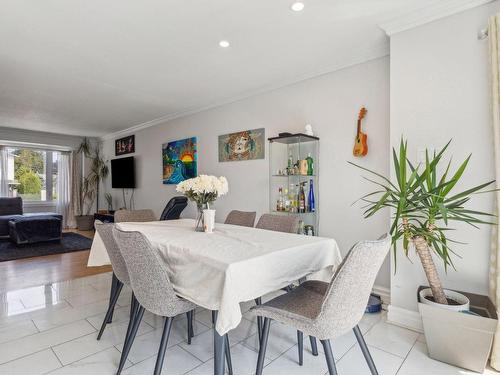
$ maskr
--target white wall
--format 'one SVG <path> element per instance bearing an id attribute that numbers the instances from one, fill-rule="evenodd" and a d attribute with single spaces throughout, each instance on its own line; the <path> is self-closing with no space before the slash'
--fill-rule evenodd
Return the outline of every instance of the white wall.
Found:
<path id="1" fill-rule="evenodd" d="M 500 2 L 490 4 L 391 36 L 390 78 L 391 82 L 391 124 L 390 128 L 391 146 L 397 146 L 402 135 L 409 140 L 409 156 L 415 160 L 420 149 L 439 148 L 453 137 L 449 153 L 457 164 L 472 153 L 472 157 L 461 187 L 468 187 L 494 179 L 492 134 L 489 104 L 488 40 L 477 40 L 477 32 L 487 26 L 488 16 L 500 10 Z M 457 270 L 450 269 L 445 276 L 442 266 L 440 271 L 445 287 L 484 294 L 488 294 L 488 267 L 490 227 L 483 227 L 479 230 L 456 224 L 457 231 L 451 237 L 469 244 L 452 246 L 463 258 L 454 258 Z M 416 290 L 418 285 L 427 284 L 416 254 L 412 254 L 413 265 L 400 253 L 395 276 L 391 271 L 391 305 L 416 312 Z M 481 196 L 470 206 L 479 210 L 492 210 L 492 197 Z"/>
<path id="2" fill-rule="evenodd" d="M 369 109 L 364 128 L 369 134 L 370 151 L 367 157 L 355 161 L 386 174 L 388 170 L 389 127 L 389 59 L 385 57 L 312 79 L 265 94 L 175 120 L 136 132 L 136 162 L 138 186 L 135 193 L 136 208 L 152 208 L 159 215 L 167 201 L 176 194 L 173 186 L 162 185 L 161 166 L 161 145 L 166 142 L 193 136 L 198 136 L 199 173 L 223 175 L 229 179 L 230 193 L 217 202 L 217 221 L 222 221 L 231 209 L 256 210 L 259 215 L 269 211 L 268 172 L 267 150 L 265 160 L 218 163 L 218 135 L 236 131 L 265 127 L 266 137 L 275 136 L 281 131 L 300 132 L 306 123 L 311 123 L 320 139 L 320 235 L 336 238 L 344 254 L 358 239 L 375 238 L 387 230 L 388 215 L 384 214 L 369 220 L 363 220 L 360 206 L 352 207 L 351 203 L 371 188 L 361 179 L 359 170 L 347 164 L 347 160 L 354 160 L 352 152 L 357 114 L 363 104 Z M 389 267 L 386 263 L 377 281 L 378 285 L 389 287 Z M 108 158 L 114 158 L 114 139 L 104 141 L 103 148 Z M 121 191 L 114 189 L 115 206 L 121 206 Z M 195 208 L 191 207 L 190 216 Z"/>

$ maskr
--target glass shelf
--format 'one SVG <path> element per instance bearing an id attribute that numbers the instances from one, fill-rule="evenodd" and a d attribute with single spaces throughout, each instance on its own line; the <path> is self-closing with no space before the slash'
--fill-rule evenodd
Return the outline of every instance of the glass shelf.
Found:
<path id="1" fill-rule="evenodd" d="M 316 177 L 316 175 L 302 175 L 298 174 L 292 175 L 285 175 L 273 174 L 272 177 Z"/>
<path id="2" fill-rule="evenodd" d="M 295 144 L 319 141 L 319 138 L 314 136 L 310 136 L 305 134 L 300 133 L 298 134 L 291 134 L 286 136 L 278 137 L 272 137 L 268 139 L 271 142 L 276 142 L 286 144 Z"/>
<path id="3" fill-rule="evenodd" d="M 319 231 L 319 213 L 320 205 L 319 182 L 319 138 L 300 133 L 298 134 L 289 134 L 278 137 L 269 137 L 269 211 L 274 214 L 286 216 L 287 215 L 297 217 L 299 221 L 299 227 L 301 228 L 313 226 L 314 235 L 322 235 Z M 280 195 L 279 191 L 282 190 L 282 195 L 287 205 L 290 200 L 293 207 L 297 207 L 297 196 L 300 190 L 299 185 L 303 186 L 307 209 L 309 205 L 309 189 L 312 184 L 314 191 L 314 212 L 298 212 L 278 211 L 277 206 Z M 309 155 L 313 160 L 313 170 L 311 175 L 305 174 L 279 174 L 279 171 L 286 172 L 287 168 L 291 161 L 294 166 L 299 161 L 305 160 Z"/>
<path id="4" fill-rule="evenodd" d="M 271 212 L 276 214 L 280 214 L 297 215 L 314 215 L 317 213 L 315 212 L 308 212 L 300 213 L 296 212 L 282 211 L 272 210 Z"/>

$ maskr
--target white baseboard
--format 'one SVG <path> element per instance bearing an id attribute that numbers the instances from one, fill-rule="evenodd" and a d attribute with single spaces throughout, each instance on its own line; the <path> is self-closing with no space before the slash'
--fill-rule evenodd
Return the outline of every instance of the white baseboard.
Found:
<path id="1" fill-rule="evenodd" d="M 380 296 L 382 301 L 382 306 L 385 311 L 387 308 L 390 304 L 390 289 L 385 287 L 374 285 L 372 292 Z"/>
<path id="2" fill-rule="evenodd" d="M 389 305 L 388 307 L 387 322 L 392 324 L 413 330 L 418 332 L 423 333 L 423 326 L 421 317 L 419 312 L 412 311 L 395 306 Z"/>

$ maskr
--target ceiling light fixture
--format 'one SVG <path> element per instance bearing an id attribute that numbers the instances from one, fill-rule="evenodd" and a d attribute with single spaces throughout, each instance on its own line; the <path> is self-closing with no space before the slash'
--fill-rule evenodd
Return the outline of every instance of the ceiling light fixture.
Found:
<path id="1" fill-rule="evenodd" d="M 227 48 L 231 45 L 230 44 L 227 40 L 222 40 L 219 42 L 219 46 L 223 48 Z"/>
<path id="2" fill-rule="evenodd" d="M 303 10 L 305 6 L 303 2 L 296 2 L 291 5 L 291 9 L 296 12 L 299 12 Z"/>

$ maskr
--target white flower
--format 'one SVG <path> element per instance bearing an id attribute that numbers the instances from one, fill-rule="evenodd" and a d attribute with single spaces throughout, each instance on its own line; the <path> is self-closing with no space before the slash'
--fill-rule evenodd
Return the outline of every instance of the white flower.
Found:
<path id="1" fill-rule="evenodd" d="M 190 179 L 183 181 L 177 185 L 176 190 L 181 193 L 189 196 L 196 200 L 197 196 L 200 196 L 209 194 L 216 195 L 217 198 L 228 193 L 228 182 L 226 178 L 222 176 L 218 178 L 216 176 L 206 175 L 200 175 L 200 176 Z"/>

